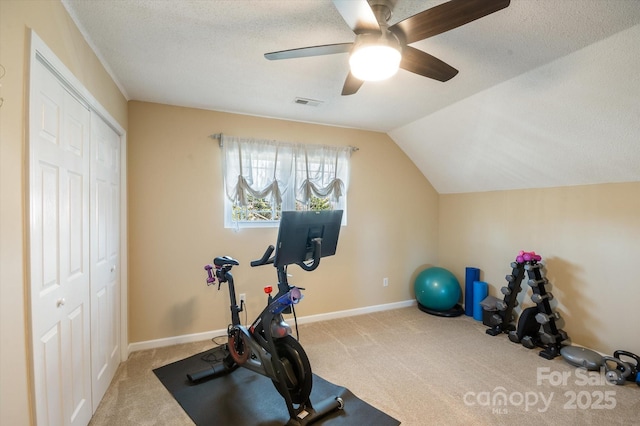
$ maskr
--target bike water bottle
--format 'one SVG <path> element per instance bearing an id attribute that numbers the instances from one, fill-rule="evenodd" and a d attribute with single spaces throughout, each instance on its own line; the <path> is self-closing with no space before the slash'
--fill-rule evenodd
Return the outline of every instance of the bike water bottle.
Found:
<path id="1" fill-rule="evenodd" d="M 299 288 L 293 286 L 290 291 L 277 298 L 271 305 L 270 311 L 275 314 L 281 313 L 291 305 L 296 304 L 301 300 L 303 296 Z"/>

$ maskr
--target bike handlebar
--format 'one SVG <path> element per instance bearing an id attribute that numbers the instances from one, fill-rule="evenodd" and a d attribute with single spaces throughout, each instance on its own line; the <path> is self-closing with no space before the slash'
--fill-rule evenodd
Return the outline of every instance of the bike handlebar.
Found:
<path id="1" fill-rule="evenodd" d="M 251 261 L 250 264 L 253 267 L 259 266 L 267 264 L 272 264 L 274 261 L 274 257 L 270 257 L 273 252 L 276 248 L 272 245 L 269 245 L 266 250 L 261 259 Z"/>
<path id="2" fill-rule="evenodd" d="M 312 241 L 313 246 L 312 255 L 312 262 L 308 263 L 304 262 L 296 262 L 303 270 L 308 271 L 313 271 L 319 266 L 321 254 L 321 238 L 314 238 Z M 251 267 L 255 267 L 260 266 L 267 264 L 274 264 L 275 256 L 271 257 L 271 255 L 275 249 L 274 245 L 269 245 L 261 258 L 250 262 Z"/>

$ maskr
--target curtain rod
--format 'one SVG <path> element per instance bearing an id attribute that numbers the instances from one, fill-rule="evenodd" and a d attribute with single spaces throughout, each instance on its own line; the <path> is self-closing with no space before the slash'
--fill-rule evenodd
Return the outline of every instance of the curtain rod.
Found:
<path id="1" fill-rule="evenodd" d="M 220 147 L 223 147 L 222 136 L 224 135 L 221 133 L 214 133 L 216 134 L 212 134 L 209 136 L 210 138 L 218 140 L 219 142 Z M 353 153 L 354 152 L 359 151 L 359 148 L 354 146 L 349 146 L 349 147 Z"/>

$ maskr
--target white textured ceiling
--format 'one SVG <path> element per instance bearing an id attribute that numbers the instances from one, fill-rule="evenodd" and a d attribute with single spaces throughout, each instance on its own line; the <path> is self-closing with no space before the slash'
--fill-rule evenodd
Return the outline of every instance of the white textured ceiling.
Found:
<path id="1" fill-rule="evenodd" d="M 569 185 L 640 180 L 640 0 L 513 0 L 508 8 L 440 35 L 412 44 L 452 65 L 461 72 L 444 84 L 402 70 L 386 82 L 366 83 L 355 96 L 339 95 L 348 70 L 348 54 L 267 62 L 263 53 L 306 46 L 354 41 L 354 35 L 328 0 L 61 0 L 128 99 L 224 111 L 388 132 L 441 193 Z M 391 24 L 444 1 L 397 0 Z M 322 101 L 317 107 L 295 104 L 296 96 Z"/>

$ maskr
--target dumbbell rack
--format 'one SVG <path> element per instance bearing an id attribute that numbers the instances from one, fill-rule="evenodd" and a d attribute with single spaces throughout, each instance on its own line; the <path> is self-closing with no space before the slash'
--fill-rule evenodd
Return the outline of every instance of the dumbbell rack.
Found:
<path id="1" fill-rule="evenodd" d="M 509 333 L 510 340 L 521 343 L 531 349 L 539 346 L 544 348 L 539 355 L 547 359 L 552 359 L 560 355 L 561 343 L 568 338 L 566 332 L 557 327 L 556 321 L 560 319 L 560 315 L 552 309 L 550 302 L 553 298 L 553 294 L 546 291 L 545 286 L 549 282 L 543 274 L 543 265 L 534 260 L 519 262 L 511 262 L 512 273 L 505 277 L 509 284 L 500 290 L 504 295 L 503 300 L 496 302 L 497 311 L 490 318 L 491 327 L 486 330 L 487 334 L 494 336 L 503 333 Z M 528 285 L 533 289 L 532 300 L 537 306 L 538 312 L 535 316 L 536 321 L 541 325 L 543 330 L 538 332 L 538 336 L 527 336 L 520 342 L 515 335 L 516 326 L 514 322 L 515 317 L 513 310 L 518 304 L 517 297 L 521 290 L 521 285 L 526 272 L 528 276 Z"/>

